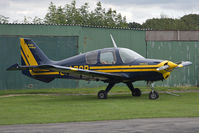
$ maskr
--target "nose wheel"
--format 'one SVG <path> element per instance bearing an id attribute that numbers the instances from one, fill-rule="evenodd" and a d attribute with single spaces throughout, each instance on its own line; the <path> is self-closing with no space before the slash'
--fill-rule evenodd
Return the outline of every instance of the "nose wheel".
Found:
<path id="1" fill-rule="evenodd" d="M 154 84 L 152 82 L 148 82 L 146 83 L 150 86 L 152 90 L 149 94 L 149 99 L 154 100 L 158 99 L 159 97 L 158 91 L 157 93 L 154 89 Z"/>
<path id="2" fill-rule="evenodd" d="M 159 98 L 159 96 L 158 92 L 154 91 L 151 91 L 149 94 L 149 99 L 154 100 Z"/>

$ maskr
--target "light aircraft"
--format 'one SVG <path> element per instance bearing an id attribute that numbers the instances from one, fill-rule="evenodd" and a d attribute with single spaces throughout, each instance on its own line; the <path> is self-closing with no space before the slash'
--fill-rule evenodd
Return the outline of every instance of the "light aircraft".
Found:
<path id="1" fill-rule="evenodd" d="M 107 88 L 98 92 L 98 99 L 107 99 L 108 93 L 112 88 L 116 84 L 121 82 L 126 84 L 130 90 L 133 96 L 141 96 L 141 92 L 139 88 L 134 88 L 132 83 L 136 81 L 145 81 L 150 85 L 152 90 L 149 94 L 149 99 L 155 99 L 159 98 L 159 94 L 155 91 L 152 83 L 155 81 L 166 80 L 174 69 L 183 67 L 193 64 L 189 61 L 183 61 L 179 63 L 174 63 L 170 61 L 166 60 L 149 59 L 145 58 L 139 54 L 129 49 L 125 48 L 118 48 L 111 34 L 110 36 L 114 46 L 113 48 L 108 48 L 100 49 L 88 52 L 81 54 L 59 61 L 54 61 L 48 58 L 36 44 L 33 40 L 25 38 L 20 38 L 21 65 L 15 64 L 9 67 L 7 70 L 21 70 L 23 74 L 29 77 L 48 83 L 57 78 L 64 78 L 69 79 L 102 81 L 108 84 Z"/>

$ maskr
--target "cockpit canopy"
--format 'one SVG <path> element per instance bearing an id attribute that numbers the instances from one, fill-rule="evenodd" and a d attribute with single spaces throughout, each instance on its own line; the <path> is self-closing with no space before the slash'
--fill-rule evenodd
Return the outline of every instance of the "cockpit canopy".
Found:
<path id="1" fill-rule="evenodd" d="M 101 64 L 116 64 L 116 63 L 118 60 L 118 58 L 121 58 L 122 63 L 124 63 L 124 64 L 132 62 L 140 58 L 144 58 L 144 57 L 133 51 L 129 49 L 125 48 L 116 48 L 118 49 L 112 48 L 106 48 L 108 49 L 104 49 L 93 51 L 86 53 L 86 63 L 89 64 L 97 64 L 99 62 Z"/>
<path id="2" fill-rule="evenodd" d="M 133 51 L 129 49 L 125 48 L 119 48 L 119 54 L 123 63 L 129 63 L 134 61 L 135 60 L 139 59 L 140 58 L 144 58 L 144 57 Z"/>

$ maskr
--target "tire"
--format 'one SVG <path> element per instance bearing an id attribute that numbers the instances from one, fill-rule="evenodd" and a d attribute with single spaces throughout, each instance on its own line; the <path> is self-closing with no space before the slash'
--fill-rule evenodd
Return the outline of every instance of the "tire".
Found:
<path id="1" fill-rule="evenodd" d="M 149 99 L 154 100 L 158 99 L 159 97 L 159 96 L 158 92 L 154 91 L 152 93 L 152 90 L 149 94 Z"/>
<path id="2" fill-rule="evenodd" d="M 107 99 L 107 94 L 104 90 L 100 90 L 98 93 L 98 99 Z"/>
<path id="3" fill-rule="evenodd" d="M 141 90 L 139 88 L 135 88 L 132 93 L 132 96 L 136 96 L 137 97 L 141 96 Z"/>

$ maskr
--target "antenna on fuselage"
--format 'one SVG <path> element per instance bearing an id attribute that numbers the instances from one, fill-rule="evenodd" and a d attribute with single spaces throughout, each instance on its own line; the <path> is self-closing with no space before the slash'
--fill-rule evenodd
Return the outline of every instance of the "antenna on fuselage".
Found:
<path id="1" fill-rule="evenodd" d="M 114 46 L 114 48 L 117 48 L 117 46 L 111 34 L 110 35 L 110 36 Z"/>

